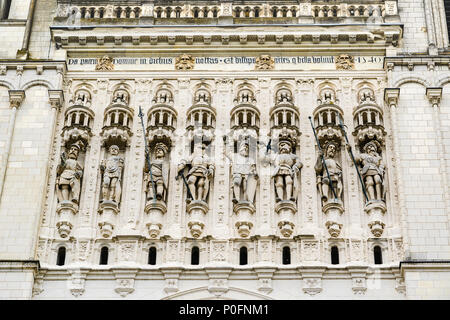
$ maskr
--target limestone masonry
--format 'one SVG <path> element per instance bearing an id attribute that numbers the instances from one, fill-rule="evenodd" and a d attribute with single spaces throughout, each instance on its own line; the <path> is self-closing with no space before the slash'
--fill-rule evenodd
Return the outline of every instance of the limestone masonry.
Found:
<path id="1" fill-rule="evenodd" d="M 450 54 L 446 12 L 450 1 L 436 0 L 272 0 L 218 1 L 168 0 L 0 0 L 0 188 L 0 299 L 338 299 L 450 299 Z"/>

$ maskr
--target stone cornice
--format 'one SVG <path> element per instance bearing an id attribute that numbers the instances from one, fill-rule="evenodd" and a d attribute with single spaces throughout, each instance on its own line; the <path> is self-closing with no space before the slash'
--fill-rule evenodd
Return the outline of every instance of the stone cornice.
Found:
<path id="1" fill-rule="evenodd" d="M 17 271 L 23 271 L 27 270 L 32 271 L 39 271 L 40 269 L 40 264 L 39 260 L 0 260 L 0 270 Z"/>
<path id="2" fill-rule="evenodd" d="M 428 272 L 433 271 L 440 271 L 449 272 L 450 260 L 413 260 L 411 261 L 401 261 L 399 265 L 401 276 L 404 277 L 405 272 L 409 271 L 413 272 L 417 271 L 418 272 L 424 272 L 425 270 Z"/>
<path id="3" fill-rule="evenodd" d="M 137 49 L 158 47 L 174 47 L 179 51 L 179 46 L 184 45 L 188 48 L 197 46 L 202 47 L 208 46 L 215 47 L 231 47 L 236 44 L 244 48 L 248 46 L 267 47 L 278 45 L 300 47 L 297 45 L 317 47 L 321 45 L 329 49 L 330 44 L 334 46 L 348 46 L 352 47 L 365 46 L 372 48 L 377 47 L 396 46 L 402 35 L 402 30 L 400 26 L 396 25 L 379 26 L 383 33 L 373 33 L 370 28 L 357 28 L 350 26 L 323 27 L 319 26 L 305 26 L 291 25 L 288 30 L 285 25 L 277 26 L 268 25 L 261 28 L 249 25 L 247 29 L 236 27 L 232 29 L 215 26 L 208 26 L 208 32 L 198 26 L 192 26 L 188 29 L 177 26 L 170 28 L 164 27 L 149 29 L 137 27 L 131 31 L 125 28 L 114 27 L 114 29 L 96 28 L 77 30 L 59 27 L 51 27 L 54 42 L 63 48 L 95 48 L 99 49 L 112 48 L 118 49 L 122 47 Z"/>
<path id="4" fill-rule="evenodd" d="M 383 276 L 383 278 L 393 278 L 398 270 L 398 264 L 392 263 L 378 266 L 362 264 L 360 265 L 341 265 L 343 266 L 331 265 L 284 265 L 280 267 L 272 265 L 262 266 L 251 265 L 243 266 L 191 266 L 189 267 L 177 266 L 172 267 L 163 265 L 159 266 L 143 267 L 141 265 L 131 266 L 126 266 L 112 265 L 108 268 L 99 268 L 95 266 L 84 265 L 79 267 L 67 265 L 67 268 L 55 266 L 45 265 L 40 268 L 40 272 L 45 272 L 45 277 L 51 279 L 64 279 L 76 270 L 81 270 L 83 274 L 86 274 L 87 279 L 111 279 L 115 278 L 117 274 L 136 274 L 136 279 L 187 279 L 195 276 L 195 279 L 207 279 L 224 277 L 233 280 L 251 277 L 253 278 L 269 276 L 273 279 L 287 279 L 320 278 L 324 279 L 331 278 L 351 279 L 353 274 L 364 274 L 368 275 L 372 274 L 374 270 L 378 270 Z"/>

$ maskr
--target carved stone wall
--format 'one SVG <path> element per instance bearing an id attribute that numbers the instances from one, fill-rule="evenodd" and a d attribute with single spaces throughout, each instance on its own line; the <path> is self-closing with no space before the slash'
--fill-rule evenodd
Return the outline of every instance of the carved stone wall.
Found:
<path id="1" fill-rule="evenodd" d="M 28 49 L 22 50 L 29 0 L 13 1 L 10 18 L 0 26 L 6 36 L 0 64 L 0 258 L 20 262 L 2 262 L 0 297 L 36 299 L 115 298 L 190 299 L 221 298 L 250 299 L 299 299 L 313 297 L 333 299 L 395 299 L 445 297 L 448 293 L 450 182 L 449 149 L 449 72 L 448 45 L 442 1 L 385 0 L 340 1 L 332 4 L 325 1 L 232 2 L 226 1 L 188 3 L 184 1 L 133 1 L 133 6 L 99 1 L 91 6 L 85 1 L 37 1 Z M 206 187 L 200 177 L 209 176 L 209 192 L 200 203 L 189 199 L 189 184 L 194 176 L 196 190 Z M 236 176 L 236 167 L 243 165 L 234 157 L 246 138 L 251 163 Z M 200 136 L 211 164 L 205 172 L 193 153 Z M 120 149 L 109 169 L 120 163 L 120 176 L 105 175 L 112 144 Z M 315 168 L 325 161 L 340 178 L 327 186 L 327 167 Z M 237 189 L 243 196 L 250 185 L 253 200 L 233 201 Z M 75 163 L 66 164 L 72 144 L 80 144 Z M 367 160 L 364 147 L 371 142 L 379 155 Z M 156 156 L 158 142 L 168 147 L 163 161 Z M 120 197 L 104 200 L 107 193 L 120 184 Z M 127 28 L 93 28 L 114 21 Z M 289 144 L 291 150 L 280 157 L 280 141 Z M 331 142 L 337 147 L 333 156 L 327 152 Z M 66 199 L 78 186 L 80 195 Z M 153 186 L 163 191 L 152 197 Z M 223 156 L 226 148 L 233 156 Z M 184 159 L 187 167 L 179 169 Z"/>

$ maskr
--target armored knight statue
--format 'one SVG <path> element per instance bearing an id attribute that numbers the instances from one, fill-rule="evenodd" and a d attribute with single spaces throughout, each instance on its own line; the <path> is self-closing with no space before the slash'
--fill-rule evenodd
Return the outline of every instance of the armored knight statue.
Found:
<path id="1" fill-rule="evenodd" d="M 232 167 L 233 203 L 238 203 L 243 201 L 247 201 L 253 204 L 254 202 L 258 177 L 255 160 L 249 156 L 249 144 L 247 140 L 244 140 L 239 144 L 238 153 L 233 156 L 228 152 L 227 147 L 226 137 L 224 137 L 225 148 L 224 149 L 224 154 L 232 163 Z"/>
<path id="2" fill-rule="evenodd" d="M 169 162 L 165 159 L 167 154 L 168 154 L 169 150 L 166 144 L 160 142 L 155 145 L 154 150 L 154 158 L 151 162 L 151 176 L 148 166 L 148 161 L 145 162 L 144 175 L 144 180 L 146 188 L 147 202 L 155 199 L 154 193 L 156 193 L 156 200 L 160 200 L 166 203 L 167 199 L 168 180 L 169 170 Z"/>
<path id="3" fill-rule="evenodd" d="M 202 143 L 195 143 L 193 153 L 188 159 L 181 162 L 178 167 L 178 173 L 182 170 L 187 166 L 189 166 L 189 170 L 187 176 L 187 182 L 190 193 L 192 196 L 194 201 L 200 201 L 207 202 L 210 186 L 210 182 L 213 176 L 215 167 L 206 153 L 206 144 Z"/>
<path id="4" fill-rule="evenodd" d="M 269 160 L 270 164 L 274 166 L 272 174 L 272 178 L 274 179 L 276 202 L 283 201 L 296 201 L 299 193 L 299 179 L 300 171 L 303 165 L 300 160 L 300 159 L 292 150 L 292 142 L 287 139 L 281 139 L 278 144 L 278 153 L 272 153 L 272 150 L 265 150 L 261 149 L 263 159 Z"/>
<path id="5" fill-rule="evenodd" d="M 384 201 L 385 198 L 384 181 L 385 168 L 382 157 L 378 154 L 379 147 L 379 143 L 374 140 L 365 144 L 363 148 L 364 152 L 358 155 L 355 155 L 355 159 L 356 163 L 362 167 L 361 173 L 364 180 L 365 187 L 367 191 L 367 195 L 370 201 L 376 200 L 379 201 Z M 350 152 L 350 147 L 348 144 L 347 148 Z"/>
<path id="6" fill-rule="evenodd" d="M 102 188 L 102 201 L 113 201 L 118 205 L 120 201 L 121 191 L 121 181 L 123 168 L 124 164 L 124 160 L 119 154 L 119 147 L 116 145 L 111 145 L 109 149 L 110 156 L 106 160 L 102 160 L 100 167 L 101 172 L 103 177 Z"/>
<path id="7" fill-rule="evenodd" d="M 80 190 L 81 184 L 81 180 L 83 172 L 83 168 L 79 162 L 77 161 L 79 153 L 83 146 L 82 141 L 78 141 L 69 147 L 68 156 L 63 152 L 61 156 L 61 161 L 57 168 L 57 177 L 56 181 L 57 191 L 57 197 L 59 202 L 65 201 L 69 201 L 75 204 L 79 203 Z"/>
<path id="8" fill-rule="evenodd" d="M 335 199 L 335 194 L 338 200 L 342 201 L 342 191 L 343 187 L 342 178 L 342 169 L 341 165 L 337 162 L 335 158 L 337 152 L 339 148 L 335 142 L 328 142 L 324 148 L 325 152 L 322 150 L 319 151 L 319 156 L 316 161 L 315 168 L 318 178 L 317 182 L 318 184 L 321 197 L 323 205 L 325 204 L 331 199 Z M 334 190 L 334 194 L 330 186 L 330 181 L 331 179 L 331 184 Z M 325 165 L 323 164 L 322 156 L 324 159 Z"/>

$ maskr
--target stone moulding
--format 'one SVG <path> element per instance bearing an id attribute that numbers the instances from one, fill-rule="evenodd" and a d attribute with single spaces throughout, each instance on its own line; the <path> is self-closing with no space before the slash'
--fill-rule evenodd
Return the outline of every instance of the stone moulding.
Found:
<path id="1" fill-rule="evenodd" d="M 315 266 L 300 265 L 294 265 L 290 268 L 279 268 L 270 263 L 266 264 L 256 265 L 252 268 L 256 274 L 250 278 L 246 278 L 247 282 L 257 280 L 257 291 L 269 295 L 274 289 L 274 282 L 288 279 L 294 281 L 300 281 L 301 285 L 296 290 L 310 296 L 317 296 L 327 289 L 323 280 L 339 278 L 346 281 L 353 294 L 359 296 L 375 288 L 372 284 L 374 279 L 379 279 L 383 281 L 392 281 L 392 290 L 399 294 L 404 295 L 405 289 L 403 273 L 412 270 L 427 268 L 435 270 L 443 270 L 450 261 L 439 263 L 420 263 L 413 265 L 404 262 L 399 271 L 397 263 L 374 269 L 368 265 L 348 265 L 337 267 L 324 264 Z M 41 293 L 45 281 L 65 281 L 69 290 L 74 297 L 79 297 L 85 293 L 87 281 L 101 282 L 115 280 L 115 284 L 110 286 L 111 294 L 116 293 L 123 297 L 137 291 L 135 287 L 136 282 L 150 282 L 154 280 L 164 280 L 166 284 L 160 289 L 167 295 L 179 292 L 184 283 L 189 280 L 182 276 L 185 272 L 192 272 L 191 268 L 187 269 L 178 265 L 161 265 L 156 268 L 123 266 L 119 265 L 110 266 L 106 269 L 97 266 L 79 265 L 74 264 L 62 270 L 61 267 L 51 266 L 40 268 L 35 277 L 36 294 Z M 196 279 L 209 281 L 208 286 L 204 288 L 215 297 L 224 297 L 230 289 L 229 281 L 243 280 L 243 276 L 248 277 L 249 269 L 237 268 L 231 265 L 222 266 L 204 265 L 196 269 Z M 18 262 L 5 261 L 10 266 Z M 379 274 L 379 278 L 373 278 L 375 272 Z M 34 268 L 39 264 L 36 260 L 33 264 Z M 0 269 L 3 265 L 4 261 L 0 261 Z"/>
<path id="2" fill-rule="evenodd" d="M 177 35 L 176 42 L 169 43 L 167 34 L 148 34 L 139 36 L 139 45 L 145 44 L 175 46 L 175 44 L 184 43 L 193 36 L 192 45 L 204 45 L 205 41 L 209 41 L 223 45 L 227 45 L 230 43 L 241 43 L 241 38 L 239 34 L 229 34 L 225 35 L 221 32 L 217 31 L 208 35 L 196 36 L 183 33 Z M 351 45 L 366 44 L 372 46 L 384 46 L 396 44 L 401 37 L 401 32 L 400 27 L 394 26 L 385 26 L 389 31 L 376 35 L 369 31 L 346 31 L 342 31 L 337 34 L 340 44 L 346 43 Z M 80 45 L 80 36 L 73 32 L 70 36 L 66 35 L 66 27 L 53 26 L 54 36 L 54 41 L 63 48 L 75 47 Z M 301 44 L 305 46 L 312 44 L 315 33 L 311 32 L 295 32 L 289 33 L 286 31 L 282 33 L 284 45 L 295 44 L 299 44 L 299 39 L 301 39 Z M 247 45 L 268 46 L 277 41 L 277 35 L 273 33 L 247 33 Z M 118 44 L 111 40 L 118 36 L 113 36 L 109 33 L 101 34 L 93 34 L 88 37 L 89 42 L 97 43 L 99 38 L 103 39 L 105 48 L 112 46 L 132 45 L 132 37 L 123 37 L 123 41 Z M 321 31 L 320 37 L 316 37 L 314 44 L 330 44 L 332 39 L 336 38 L 336 32 L 324 33 Z M 265 38 L 265 42 L 257 41 L 263 34 Z M 354 42 L 352 39 L 358 39 Z"/>

